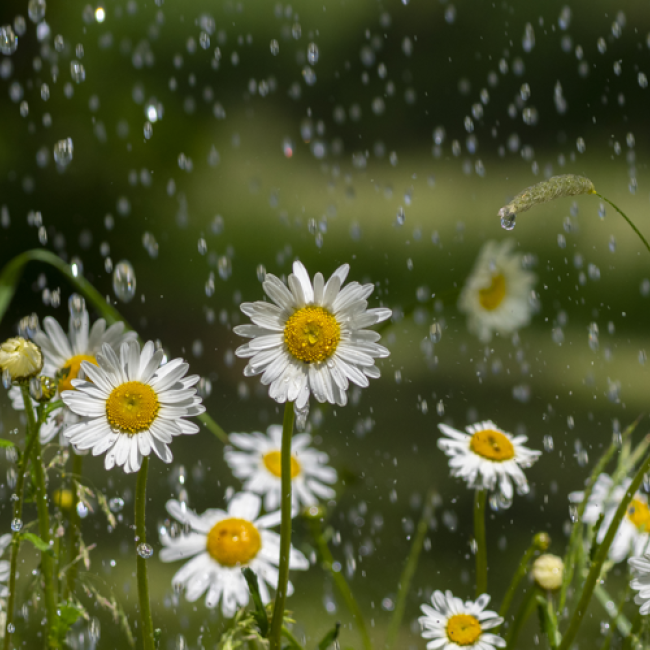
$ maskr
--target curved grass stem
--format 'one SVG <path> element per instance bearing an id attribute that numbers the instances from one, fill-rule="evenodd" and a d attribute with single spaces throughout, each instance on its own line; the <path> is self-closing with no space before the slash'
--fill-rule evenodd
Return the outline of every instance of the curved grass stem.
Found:
<path id="1" fill-rule="evenodd" d="M 582 592 L 575 611 L 569 622 L 568 626 L 558 650 L 568 650 L 573 642 L 589 604 L 595 587 L 600 577 L 601 571 L 611 545 L 622 521 L 625 516 L 630 502 L 642 483 L 644 475 L 650 470 L 650 454 L 644 461 L 638 470 L 619 505 L 602 542 L 598 548 L 583 587 Z"/>
<path id="2" fill-rule="evenodd" d="M 476 561 L 476 597 L 477 597 L 487 592 L 488 572 L 486 539 L 485 516 L 487 491 L 483 489 L 477 489 L 475 493 L 474 506 L 474 537 L 476 545 L 475 555 Z"/>
<path id="3" fill-rule="evenodd" d="M 280 650 L 286 595 L 288 582 L 292 527 L 292 494 L 291 471 L 291 446 L 294 422 L 295 416 L 293 402 L 286 402 L 284 411 L 281 456 L 281 529 L 279 574 L 274 607 L 269 634 L 270 650 Z"/>
<path id="4" fill-rule="evenodd" d="M 417 527 L 416 535 L 400 579 L 399 589 L 394 612 L 390 622 L 387 634 L 385 648 L 389 650 L 394 646 L 397 638 L 405 610 L 406 602 L 413 576 L 416 570 L 419 558 L 434 510 L 433 499 L 434 495 L 434 491 L 430 490 L 426 497 L 422 514 Z"/>
<path id="5" fill-rule="evenodd" d="M 149 593 L 147 569 L 147 559 L 138 552 L 136 561 L 137 567 L 137 581 L 141 623 L 141 628 L 144 650 L 155 650 L 155 645 Z M 145 513 L 146 507 L 146 488 L 149 464 L 149 456 L 144 456 L 141 468 L 138 473 L 136 489 L 135 504 L 136 544 L 139 546 L 146 543 Z"/>
<path id="6" fill-rule="evenodd" d="M 635 232 L 646 248 L 650 253 L 650 245 L 646 239 L 627 215 L 616 205 L 611 201 L 599 193 L 595 192 L 595 195 L 599 197 L 606 202 L 611 206 L 619 213 Z"/>
<path id="7" fill-rule="evenodd" d="M 540 547 L 536 535 L 529 547 L 525 552 L 514 574 L 503 600 L 499 612 L 499 616 L 505 619 L 517 589 L 521 581 L 527 574 L 530 561 L 536 552 Z"/>
<path id="8" fill-rule="evenodd" d="M 521 629 L 526 621 L 535 610 L 536 606 L 536 596 L 538 592 L 536 587 L 531 586 L 526 593 L 521 601 L 520 605 L 512 625 L 508 632 L 506 639 L 506 650 L 515 650 L 517 639 Z"/>
<path id="9" fill-rule="evenodd" d="M 78 568 L 78 563 L 75 561 L 79 554 L 81 535 L 80 526 L 81 520 L 77 509 L 79 501 L 78 496 L 78 480 L 82 473 L 83 457 L 73 452 L 72 453 L 72 470 L 71 485 L 72 501 L 69 513 L 69 568 L 67 572 L 66 589 L 66 599 L 74 595 Z"/>

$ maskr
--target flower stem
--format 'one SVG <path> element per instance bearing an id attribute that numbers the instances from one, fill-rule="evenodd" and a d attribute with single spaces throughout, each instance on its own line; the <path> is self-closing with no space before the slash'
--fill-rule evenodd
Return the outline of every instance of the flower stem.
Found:
<path id="1" fill-rule="evenodd" d="M 319 519 L 311 519 L 310 524 L 312 535 L 316 544 L 323 566 L 330 574 L 335 584 L 342 596 L 352 616 L 362 640 L 363 646 L 365 650 L 372 650 L 372 644 L 359 606 L 342 572 L 333 570 L 334 559 L 322 530 Z"/>
<path id="2" fill-rule="evenodd" d="M 517 568 L 502 602 L 499 612 L 499 616 L 505 619 L 515 594 L 520 582 L 527 574 L 530 561 L 539 547 L 536 535 L 529 547 L 525 552 Z"/>
<path id="3" fill-rule="evenodd" d="M 395 609 L 388 629 L 385 646 L 387 650 L 390 650 L 394 645 L 398 635 L 405 609 L 407 596 L 409 592 L 411 581 L 416 570 L 419 558 L 434 510 L 433 499 L 434 492 L 431 489 L 426 496 L 423 511 L 417 527 L 416 535 L 400 579 L 398 595 L 397 594 Z"/>
<path id="4" fill-rule="evenodd" d="M 506 640 L 506 650 L 514 650 L 518 636 L 523 625 L 535 609 L 536 605 L 536 595 L 538 591 L 536 587 L 530 586 L 523 598 L 520 605 L 511 628 L 509 630 Z"/>
<path id="5" fill-rule="evenodd" d="M 40 538 L 49 547 L 51 542 L 49 513 L 45 474 L 43 467 L 41 446 L 39 432 L 40 428 L 35 419 L 33 406 L 28 390 L 25 385 L 22 389 L 26 415 L 28 422 L 28 430 L 33 430 L 32 467 L 36 490 L 36 499 Z M 43 579 L 49 643 L 48 647 L 55 648 L 59 647 L 58 639 L 50 634 L 57 616 L 57 596 L 53 580 L 54 560 L 53 555 L 46 551 L 41 551 L 41 571 Z"/>
<path id="6" fill-rule="evenodd" d="M 72 470 L 71 483 L 72 501 L 69 514 L 69 568 L 67 574 L 66 599 L 73 595 L 75 591 L 75 585 L 78 569 L 78 563 L 75 561 L 79 554 L 79 550 L 81 537 L 80 528 L 80 519 L 77 507 L 79 502 L 78 495 L 78 478 L 81 476 L 83 463 L 83 456 L 78 455 L 72 452 Z"/>
<path id="7" fill-rule="evenodd" d="M 272 619 L 269 634 L 270 650 L 280 650 L 286 596 L 289 573 L 289 561 L 291 545 L 292 523 L 292 493 L 291 470 L 291 445 L 295 415 L 293 402 L 286 402 L 284 411 L 281 454 L 281 523 L 280 556 L 278 582 Z"/>
<path id="8" fill-rule="evenodd" d="M 13 620 L 16 585 L 17 562 L 21 538 L 20 531 L 14 531 L 11 544 L 9 581 L 8 586 L 8 597 L 3 650 L 9 650 L 12 635 L 9 631 L 9 626 L 13 626 Z M 32 430 L 28 424 L 26 443 L 24 452 L 19 462 L 12 517 L 14 521 L 22 522 L 22 515 L 24 499 L 24 480 L 35 439 L 39 433 L 39 426 Z"/>
<path id="9" fill-rule="evenodd" d="M 608 199 L 602 195 L 596 192 L 595 194 L 599 197 L 605 201 L 615 209 L 625 220 L 631 227 L 640 239 L 648 251 L 650 252 L 650 245 L 648 242 L 638 229 L 625 213 L 616 205 Z"/>
<path id="10" fill-rule="evenodd" d="M 147 560 L 138 553 L 136 561 L 137 569 L 137 582 L 143 644 L 144 650 L 155 650 L 154 634 L 150 603 L 147 570 Z M 146 543 L 145 515 L 146 505 L 146 488 L 149 464 L 149 456 L 144 456 L 141 468 L 138 473 L 136 489 L 135 506 L 136 542 L 138 546 Z"/>
<path id="11" fill-rule="evenodd" d="M 475 493 L 474 508 L 474 535 L 476 546 L 475 557 L 476 555 L 476 595 L 477 597 L 487 592 L 487 574 L 488 570 L 487 557 L 485 517 L 487 491 L 483 489 L 477 489 Z"/>
<path id="12" fill-rule="evenodd" d="M 559 641 L 559 636 L 557 624 L 557 619 L 551 594 L 549 592 L 544 597 L 541 593 L 537 593 L 536 600 L 539 609 L 542 628 L 547 637 L 551 649 L 555 650 Z"/>
<path id="13" fill-rule="evenodd" d="M 650 470 L 650 454 L 641 465 L 619 505 L 602 542 L 597 549 L 594 559 L 584 584 L 578 604 L 567 629 L 558 650 L 568 650 L 574 639 L 587 609 L 595 587 L 599 579 L 602 567 L 618 529 L 627 511 L 628 506 L 634 495 L 642 483 L 644 475 Z"/>

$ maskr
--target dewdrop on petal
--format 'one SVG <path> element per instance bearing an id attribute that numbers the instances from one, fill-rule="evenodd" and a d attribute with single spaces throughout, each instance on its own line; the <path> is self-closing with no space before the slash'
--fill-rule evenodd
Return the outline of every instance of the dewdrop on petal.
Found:
<path id="1" fill-rule="evenodd" d="M 560 557 L 550 554 L 544 554 L 537 558 L 533 563 L 532 572 L 533 577 L 537 585 L 543 589 L 551 591 L 559 589 L 562 584 L 564 572 L 564 565 L 563 561 Z"/>
<path id="2" fill-rule="evenodd" d="M 501 219 L 501 224 L 504 229 L 509 230 L 514 229 L 516 214 L 527 211 L 536 205 L 546 203 L 562 197 L 573 196 L 585 194 L 596 194 L 595 188 L 591 180 L 585 177 L 569 174 L 553 177 L 548 180 L 536 184 L 519 193 L 513 200 L 499 210 L 498 214 Z"/>

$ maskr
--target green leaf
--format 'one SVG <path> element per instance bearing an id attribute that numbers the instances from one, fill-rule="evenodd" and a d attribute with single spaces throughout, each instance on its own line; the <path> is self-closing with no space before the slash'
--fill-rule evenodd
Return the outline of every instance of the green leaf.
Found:
<path id="1" fill-rule="evenodd" d="M 4 448 L 15 447 L 14 443 L 8 440 L 4 439 L 0 439 L 0 448 Z"/>
<path id="2" fill-rule="evenodd" d="M 67 632 L 71 627 L 84 613 L 84 609 L 79 605 L 72 603 L 61 603 L 58 608 L 58 614 L 54 620 L 50 632 L 50 639 L 58 641 L 59 646 L 64 643 Z"/>
<path id="3" fill-rule="evenodd" d="M 26 532 L 21 535 L 21 539 L 31 542 L 36 549 L 40 551 L 48 554 L 54 557 L 55 555 L 53 548 L 47 543 L 38 536 L 32 533 Z"/>
<path id="4" fill-rule="evenodd" d="M 341 626 L 340 622 L 336 622 L 335 627 L 326 634 L 321 641 L 318 646 L 318 650 L 327 650 L 332 643 L 338 638 L 340 627 Z"/>
<path id="5" fill-rule="evenodd" d="M 242 571 L 248 585 L 251 596 L 255 606 L 255 611 L 254 615 L 262 636 L 266 638 L 268 631 L 268 617 L 260 595 L 257 577 L 255 573 L 249 568 L 244 568 Z"/>

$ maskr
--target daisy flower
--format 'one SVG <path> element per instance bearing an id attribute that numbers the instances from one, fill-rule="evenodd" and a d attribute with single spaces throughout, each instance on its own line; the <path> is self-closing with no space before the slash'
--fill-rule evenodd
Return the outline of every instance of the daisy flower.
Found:
<path id="1" fill-rule="evenodd" d="M 117 352 L 122 343 L 137 339 L 136 332 L 124 332 L 124 323 L 119 322 L 108 327 L 104 319 L 96 320 L 91 329 L 89 313 L 84 307 L 80 313 L 70 316 L 68 335 L 64 331 L 58 321 L 51 317 L 46 317 L 43 321 L 44 331 L 38 330 L 33 338 L 42 351 L 44 360 L 42 375 L 59 379 L 57 392 L 52 399 L 57 401 L 64 390 L 75 390 L 71 382 L 80 377 L 82 360 L 97 365 L 96 356 L 103 344 L 108 344 Z M 65 406 L 51 413 L 47 421 L 41 428 L 40 437 L 43 444 L 47 443 L 68 426 L 79 422 L 79 417 Z M 24 403 L 21 391 L 18 387 L 13 387 L 8 393 L 15 410 L 24 410 Z"/>
<path id="2" fill-rule="evenodd" d="M 174 576 L 172 582 L 175 588 L 183 588 L 188 602 L 195 602 L 207 591 L 205 603 L 208 608 L 215 608 L 220 602 L 223 615 L 229 618 L 233 616 L 239 607 L 245 607 L 249 601 L 249 590 L 241 569 L 248 566 L 257 576 L 261 598 L 265 604 L 271 601 L 267 585 L 277 586 L 280 554 L 280 535 L 267 529 L 280 524 L 281 516 L 279 511 L 260 517 L 261 501 L 260 496 L 245 492 L 235 495 L 228 504 L 227 511 L 220 509 L 212 509 L 198 515 L 176 500 L 167 501 L 166 508 L 172 517 L 190 529 L 190 533 L 184 533 L 177 537 L 170 536 L 164 527 L 160 530 L 163 547 L 159 557 L 164 563 L 192 557 Z M 290 553 L 290 569 L 306 570 L 310 564 L 303 554 L 292 547 Z M 287 594 L 291 595 L 293 588 L 289 582 Z"/>
<path id="3" fill-rule="evenodd" d="M 637 492 L 628 506 L 627 512 L 618 529 L 609 550 L 609 558 L 616 563 L 620 562 L 630 555 L 640 555 L 648 550 L 650 542 L 650 510 L 647 495 Z M 604 517 L 599 529 L 596 541 L 601 543 L 630 484 L 631 479 L 626 479 L 619 485 L 613 488 L 613 480 L 606 474 L 600 474 L 595 483 L 590 497 L 585 508 L 582 519 L 585 524 L 592 525 L 596 524 L 602 513 Z M 569 498 L 570 503 L 575 504 L 581 503 L 584 498 L 584 491 L 570 493 Z"/>
<path id="4" fill-rule="evenodd" d="M 640 614 L 643 616 L 650 613 L 650 554 L 647 553 L 640 557 L 632 557 L 627 561 L 631 567 L 634 576 L 630 583 L 630 588 L 640 593 L 635 595 L 634 602 L 640 606 Z"/>
<path id="5" fill-rule="evenodd" d="M 235 334 L 252 339 L 236 350 L 237 356 L 250 359 L 244 371 L 245 376 L 261 375 L 262 384 L 269 385 L 269 395 L 279 403 L 293 401 L 298 411 L 307 409 L 310 393 L 320 402 L 327 402 L 342 406 L 346 404 L 349 381 L 363 388 L 369 385 L 369 379 L 381 376 L 374 359 L 388 357 L 389 351 L 377 343 L 381 335 L 365 328 L 389 319 L 392 312 L 386 308 L 367 309 L 367 300 L 374 288 L 373 284 L 361 285 L 354 281 L 341 289 L 350 269 L 348 264 L 340 266 L 325 283 L 322 273 L 316 274 L 312 283 L 304 265 L 295 261 L 287 286 L 272 274 L 267 274 L 263 286 L 272 303 L 262 301 L 241 304 L 241 310 L 252 319 L 252 324 L 234 327 Z"/>
<path id="6" fill-rule="evenodd" d="M 470 488 L 493 490 L 498 483 L 498 489 L 507 500 L 513 499 L 513 481 L 521 494 L 528 490 L 528 484 L 522 468 L 529 468 L 542 453 L 523 447 L 528 438 L 522 435 L 514 437 L 498 428 L 492 421 L 484 421 L 466 427 L 467 434 L 442 423 L 437 426 L 448 438 L 438 438 L 438 447 L 450 457 L 451 476 L 463 478 Z"/>
<path id="7" fill-rule="evenodd" d="M 106 453 L 105 466 L 107 470 L 115 466 L 123 466 L 126 473 L 139 471 L 143 458 L 153 451 L 164 463 L 170 463 L 173 458 L 168 446 L 174 436 L 198 433 L 199 426 L 182 418 L 198 415 L 205 410 L 193 387 L 200 379 L 196 375 L 185 377 L 189 366 L 181 359 L 176 359 L 161 366 L 164 351 L 155 349 L 153 342 L 147 342 L 141 350 L 136 340 L 121 344 L 119 357 L 110 345 L 105 343 L 96 355 L 97 366 L 83 359 L 80 366 L 88 380 L 72 379 L 73 390 L 65 390 L 61 396 L 65 404 L 76 414 L 83 417 L 82 421 L 65 429 L 64 436 L 80 450 L 92 450 L 93 456 Z"/>
<path id="8" fill-rule="evenodd" d="M 434 591 L 431 600 L 433 607 L 423 604 L 420 609 L 425 614 L 418 619 L 423 629 L 422 636 L 426 639 L 432 639 L 427 644 L 427 650 L 484 650 L 506 647 L 506 641 L 499 636 L 485 631 L 503 624 L 504 620 L 493 611 L 485 610 L 490 600 L 490 596 L 486 594 L 479 596 L 476 601 L 463 601 L 448 591 L 444 594 L 440 591 Z"/>
<path id="9" fill-rule="evenodd" d="M 487 342 L 491 340 L 493 331 L 506 336 L 529 324 L 533 310 L 530 299 L 532 289 L 536 281 L 536 275 L 522 267 L 523 254 L 511 252 L 515 243 L 512 239 L 501 242 L 487 241 L 481 251 L 471 274 L 466 281 L 458 301 L 458 309 L 468 316 L 468 329 L 482 341 Z"/>
<path id="10" fill-rule="evenodd" d="M 244 481 L 244 490 L 264 496 L 264 508 L 268 511 L 279 508 L 281 501 L 281 457 L 282 425 L 270 425 L 267 430 L 267 436 L 260 432 L 254 432 L 250 434 L 234 433 L 229 436 L 229 442 L 237 449 L 226 449 L 225 458 L 236 477 Z M 336 492 L 326 484 L 336 483 L 337 474 L 334 469 L 326 465 L 329 459 L 327 454 L 308 447 L 313 439 L 309 434 L 303 433 L 292 437 L 291 476 L 294 505 L 312 506 L 317 504 L 320 499 L 332 499 Z"/>

